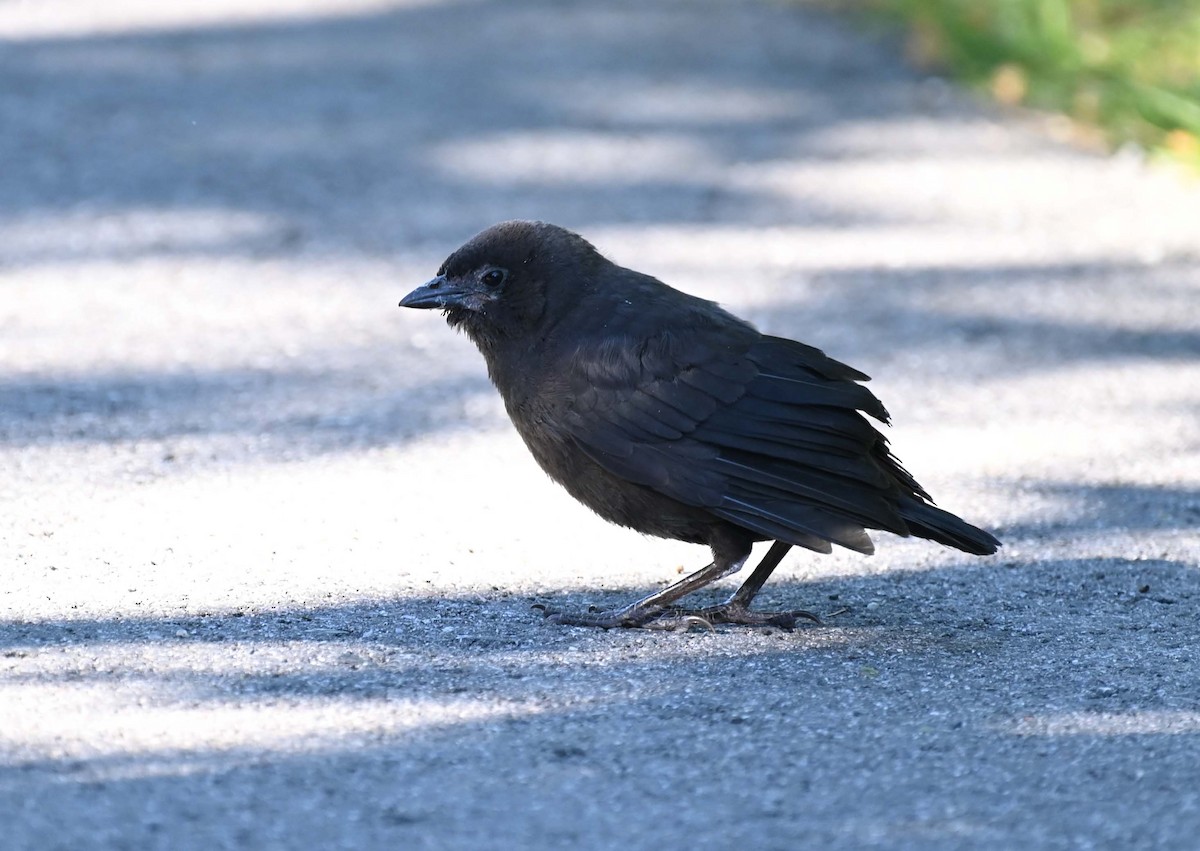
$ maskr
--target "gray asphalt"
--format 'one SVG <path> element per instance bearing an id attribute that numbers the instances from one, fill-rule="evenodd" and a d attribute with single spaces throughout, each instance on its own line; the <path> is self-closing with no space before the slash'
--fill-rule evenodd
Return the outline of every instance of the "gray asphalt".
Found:
<path id="1" fill-rule="evenodd" d="M 709 0 L 604 3 L 327 0 L 109 4 L 0 2 L 0 846 L 6 849 L 421 848 L 1198 848 L 1200 818 L 1200 191 L 1130 151 L 1108 158 L 1062 146 L 1054 122 L 998 111 L 904 65 L 898 40 L 808 6 Z M 894 415 L 893 447 L 942 505 L 996 531 L 1006 548 L 985 560 L 880 533 L 877 556 L 791 554 L 764 593 L 763 605 L 817 609 L 826 625 L 781 631 L 603 632 L 548 626 L 530 606 L 615 606 L 704 564 L 704 550 L 607 527 L 543 478 L 508 425 L 476 352 L 434 315 L 394 307 L 458 243 L 495 220 L 541 217 L 583 232 L 609 255 L 863 368 Z"/>

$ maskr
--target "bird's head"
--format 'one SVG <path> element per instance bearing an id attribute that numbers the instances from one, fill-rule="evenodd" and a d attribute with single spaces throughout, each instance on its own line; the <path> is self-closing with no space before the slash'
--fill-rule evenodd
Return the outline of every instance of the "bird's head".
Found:
<path id="1" fill-rule="evenodd" d="M 586 284 L 595 265 L 606 262 L 585 239 L 563 228 L 542 222 L 508 221 L 484 230 L 447 257 L 435 277 L 400 300 L 400 307 L 442 310 L 450 325 L 461 328 L 485 350 L 501 338 L 534 334 L 548 312 L 554 313 L 559 302 L 574 297 L 574 291 Z"/>

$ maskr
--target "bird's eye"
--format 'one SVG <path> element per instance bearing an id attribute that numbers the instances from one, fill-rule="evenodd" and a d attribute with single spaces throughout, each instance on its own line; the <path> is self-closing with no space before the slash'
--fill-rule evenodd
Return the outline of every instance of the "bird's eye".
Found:
<path id="1" fill-rule="evenodd" d="M 484 284 L 490 287 L 498 287 L 506 280 L 507 274 L 504 270 L 498 269 L 491 269 L 483 275 L 481 279 Z"/>

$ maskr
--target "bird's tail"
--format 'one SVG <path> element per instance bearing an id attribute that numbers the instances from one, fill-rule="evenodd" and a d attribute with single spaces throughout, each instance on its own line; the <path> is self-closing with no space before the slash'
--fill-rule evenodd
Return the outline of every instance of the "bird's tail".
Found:
<path id="1" fill-rule="evenodd" d="M 988 555 L 994 553 L 1001 544 L 999 540 L 985 530 L 976 527 L 948 512 L 927 503 L 912 499 L 900 504 L 900 513 L 913 535 L 924 538 L 977 555 Z"/>

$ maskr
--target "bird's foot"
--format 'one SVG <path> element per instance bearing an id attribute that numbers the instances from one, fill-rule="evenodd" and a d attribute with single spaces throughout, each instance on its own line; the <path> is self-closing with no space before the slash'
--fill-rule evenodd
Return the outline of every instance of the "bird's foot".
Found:
<path id="1" fill-rule="evenodd" d="M 701 617 L 683 614 L 664 619 L 660 617 L 664 611 L 661 606 L 646 606 L 635 603 L 620 609 L 606 610 L 591 609 L 585 612 L 555 612 L 541 604 L 535 604 L 533 608 L 541 611 L 547 621 L 562 625 L 596 627 L 604 629 L 619 628 L 632 628 L 674 630 L 685 630 L 695 627 L 711 628 L 711 623 Z"/>
<path id="2" fill-rule="evenodd" d="M 697 627 L 712 630 L 716 624 L 730 624 L 779 628 L 788 631 L 793 630 L 800 619 L 821 623 L 820 618 L 812 612 L 801 610 L 778 612 L 754 612 L 741 603 L 727 602 L 719 605 L 692 610 L 674 607 L 641 606 L 636 603 L 621 609 L 600 611 L 594 610 L 578 613 L 554 612 L 539 603 L 532 608 L 540 610 L 548 621 L 564 625 L 606 628 L 633 628 L 686 631 Z"/>
<path id="3" fill-rule="evenodd" d="M 668 608 L 656 619 L 656 623 L 662 622 L 665 628 L 672 628 L 665 625 L 671 621 L 702 621 L 710 627 L 720 624 L 728 624 L 765 627 L 774 627 L 789 631 L 793 631 L 799 620 L 807 620 L 820 625 L 821 621 L 817 614 L 804 610 L 796 610 L 777 612 L 766 612 L 752 611 L 740 602 L 728 601 L 719 605 L 696 609 Z"/>

